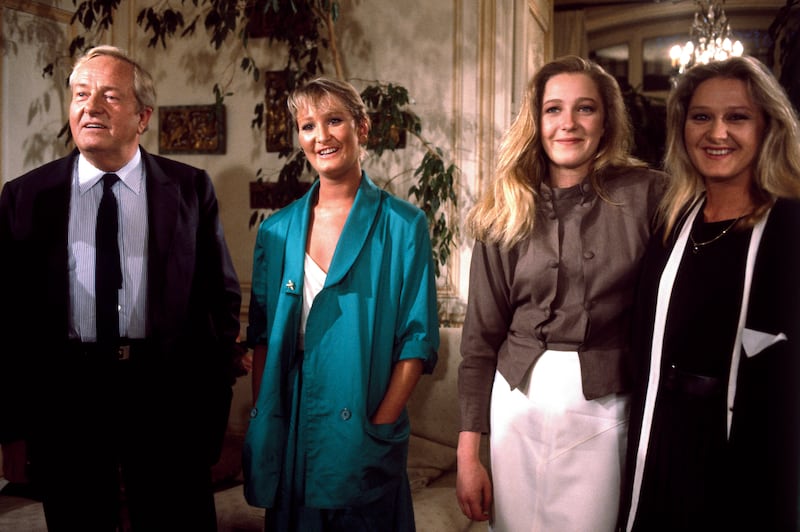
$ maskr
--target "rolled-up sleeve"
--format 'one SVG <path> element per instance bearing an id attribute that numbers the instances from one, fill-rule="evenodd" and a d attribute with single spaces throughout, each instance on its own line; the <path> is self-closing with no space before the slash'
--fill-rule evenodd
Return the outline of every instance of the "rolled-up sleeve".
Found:
<path id="1" fill-rule="evenodd" d="M 433 263 L 430 240 L 424 215 L 420 212 L 413 223 L 413 236 L 408 240 L 409 246 L 404 256 L 403 273 L 405 277 L 400 298 L 400 308 L 397 331 L 397 360 L 419 358 L 424 362 L 424 373 L 431 373 L 437 361 L 437 353 L 439 342 L 437 302 Z"/>

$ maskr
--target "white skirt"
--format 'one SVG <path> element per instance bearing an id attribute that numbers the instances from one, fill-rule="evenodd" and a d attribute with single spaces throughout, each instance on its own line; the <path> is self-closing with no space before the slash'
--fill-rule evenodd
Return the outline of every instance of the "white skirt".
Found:
<path id="1" fill-rule="evenodd" d="M 613 394 L 587 402 L 582 393 L 580 363 L 576 352 L 546 351 L 533 367 L 529 377 L 513 392 L 500 373 L 496 374 L 492 393 L 490 438 L 494 504 L 490 529 L 496 532 L 612 532 L 615 528 L 618 512 L 620 484 L 624 466 L 629 410 L 629 395 Z"/>

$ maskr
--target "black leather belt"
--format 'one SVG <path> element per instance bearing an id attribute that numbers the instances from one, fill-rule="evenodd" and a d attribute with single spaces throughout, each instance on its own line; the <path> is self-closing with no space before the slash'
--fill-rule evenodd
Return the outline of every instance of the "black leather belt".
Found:
<path id="1" fill-rule="evenodd" d="M 148 343 L 146 339 L 137 339 L 121 338 L 118 342 L 113 345 L 103 345 L 93 342 L 84 342 L 73 340 L 68 342 L 68 350 L 71 355 L 89 358 L 110 358 L 114 360 L 127 361 L 141 353 L 147 349 Z"/>
<path id="2" fill-rule="evenodd" d="M 682 370 L 672 365 L 665 369 L 664 384 L 665 389 L 686 395 L 691 396 L 709 397 L 725 393 L 727 383 L 723 380 L 715 377 L 696 374 Z"/>

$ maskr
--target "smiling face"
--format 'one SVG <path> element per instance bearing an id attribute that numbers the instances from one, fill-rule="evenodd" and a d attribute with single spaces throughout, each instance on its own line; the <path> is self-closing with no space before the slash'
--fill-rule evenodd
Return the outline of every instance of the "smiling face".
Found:
<path id="1" fill-rule="evenodd" d="M 327 96 L 315 104 L 310 101 L 296 110 L 299 141 L 307 159 L 322 179 L 340 180 L 349 178 L 359 180 L 361 176 L 360 157 L 362 143 L 366 142 L 368 128 L 367 124 L 358 124 L 352 115 L 337 97 Z"/>
<path id="2" fill-rule="evenodd" d="M 584 74 L 565 73 L 556 75 L 549 79 L 545 86 L 542 99 L 541 120 L 541 137 L 544 150 L 550 161 L 549 165 L 551 185 L 558 187 L 566 187 L 579 183 L 589 172 L 591 162 L 597 152 L 604 130 L 604 109 L 601 96 L 595 83 L 590 77 Z"/>
<path id="3" fill-rule="evenodd" d="M 707 182 L 736 182 L 748 187 L 753 180 L 758 156 L 765 134 L 765 120 L 763 112 L 754 102 L 744 81 L 736 79 L 718 77 L 709 79 L 698 85 L 689 103 L 684 128 L 684 142 L 690 161 Z"/>
<path id="4" fill-rule="evenodd" d="M 70 107 L 70 127 L 74 142 L 83 155 L 96 167 L 105 171 L 115 171 L 125 165 L 133 156 L 139 144 L 139 138 L 146 128 L 152 113 L 152 108 L 140 108 L 134 92 L 133 66 L 125 61 L 111 56 L 99 55 L 87 61 L 74 72 L 71 85 L 72 95 Z"/>

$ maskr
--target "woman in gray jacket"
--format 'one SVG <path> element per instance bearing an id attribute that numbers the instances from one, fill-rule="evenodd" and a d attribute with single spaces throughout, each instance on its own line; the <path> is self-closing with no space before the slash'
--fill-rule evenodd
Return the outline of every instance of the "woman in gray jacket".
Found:
<path id="1" fill-rule="evenodd" d="M 463 332 L 459 381 L 461 428 L 458 450 L 458 497 L 463 513 L 474 520 L 491 519 L 493 531 L 612 531 L 616 523 L 619 489 L 627 433 L 629 376 L 625 369 L 629 350 L 630 312 L 638 264 L 651 233 L 651 225 L 664 177 L 630 156 L 631 130 L 617 82 L 597 65 L 576 57 L 566 57 L 545 65 L 532 80 L 520 112 L 501 145 L 494 180 L 469 216 L 469 228 L 477 240 L 473 252 L 468 306 Z M 478 459 L 480 433 L 490 433 L 492 480 Z"/>

